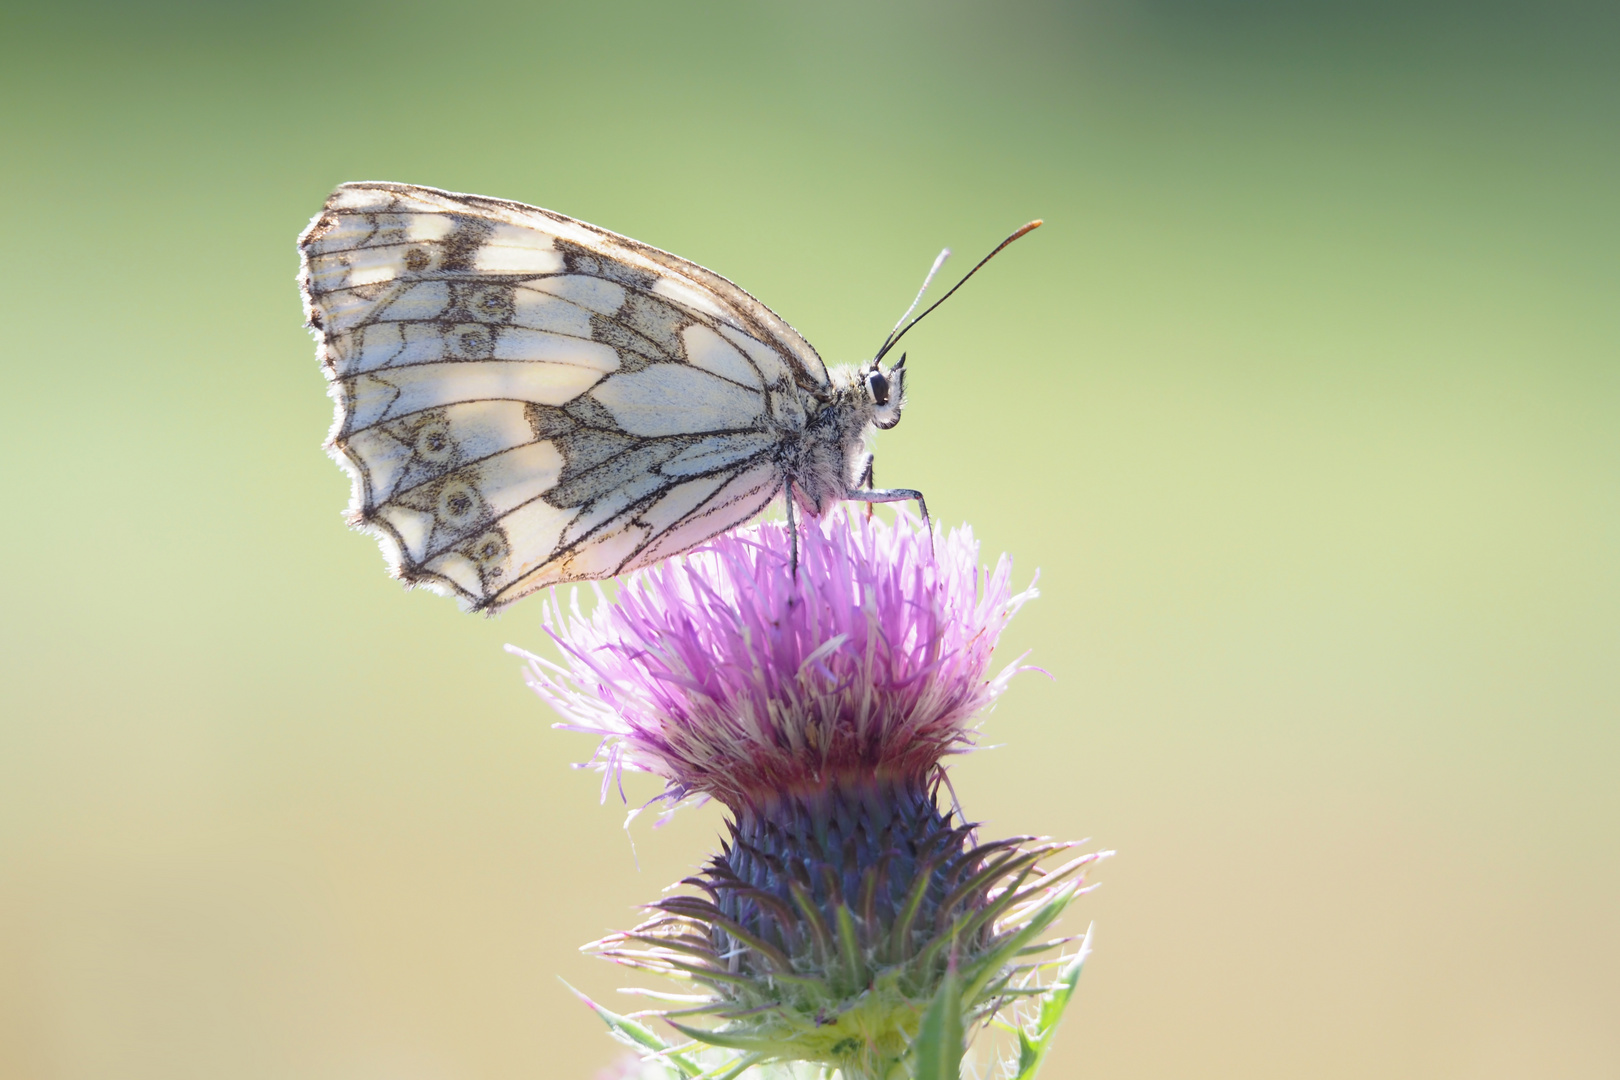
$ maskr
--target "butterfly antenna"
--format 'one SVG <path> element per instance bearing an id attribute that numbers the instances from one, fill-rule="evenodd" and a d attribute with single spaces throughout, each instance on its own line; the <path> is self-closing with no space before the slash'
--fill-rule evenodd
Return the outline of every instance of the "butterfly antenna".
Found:
<path id="1" fill-rule="evenodd" d="M 1036 219 L 1024 225 L 1010 235 L 978 263 L 943 296 L 908 323 L 902 317 L 903 326 L 892 333 L 877 353 L 873 360 L 881 360 L 899 341 L 907 332 L 943 303 L 994 257 L 1013 242 L 1042 225 L 1042 219 Z M 934 269 L 929 276 L 930 281 L 949 252 L 947 248 L 936 261 Z M 924 290 L 928 287 L 925 281 Z M 922 298 L 919 292 L 918 301 Z"/>
<path id="2" fill-rule="evenodd" d="M 948 246 L 941 251 L 934 261 L 920 289 L 912 303 L 893 328 L 876 355 L 881 357 L 902 331 L 902 327 L 915 310 L 930 286 L 934 278 L 952 253 Z"/>

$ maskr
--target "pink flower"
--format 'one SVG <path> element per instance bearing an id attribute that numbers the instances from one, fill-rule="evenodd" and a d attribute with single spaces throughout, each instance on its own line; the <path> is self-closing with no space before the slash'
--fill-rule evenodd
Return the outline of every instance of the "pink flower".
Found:
<path id="1" fill-rule="evenodd" d="M 560 665 L 526 653 L 528 683 L 566 719 L 559 727 L 598 734 L 604 793 L 625 767 L 663 776 L 667 801 L 712 795 L 732 810 L 725 843 L 688 886 L 649 905 L 649 920 L 587 946 L 601 956 L 700 988 L 663 1019 L 688 1038 L 741 1052 L 736 1068 L 772 1061 L 807 1061 L 857 1080 L 897 1076 L 932 1000 L 949 993 L 970 1029 L 1038 992 L 1040 936 L 1083 887 L 1081 873 L 1102 854 L 1071 856 L 1075 845 L 1022 836 L 987 842 L 938 797 L 946 756 L 972 747 L 976 720 L 997 701 L 1018 666 L 990 667 L 998 636 L 1034 589 L 1013 593 L 1008 558 L 984 571 L 970 530 L 928 530 L 903 513 L 892 521 L 844 510 L 804 524 L 796 573 L 785 527 L 765 522 L 718 538 L 695 552 L 631 574 L 611 603 L 601 591 L 589 617 L 551 594 L 542 619 L 564 655 Z"/>
<path id="2" fill-rule="evenodd" d="M 992 706 L 1018 668 L 1014 663 L 991 674 L 991 656 L 1000 633 L 1035 589 L 1013 593 L 1009 558 L 984 572 L 970 528 L 930 532 L 903 513 L 892 524 L 856 511 L 805 523 L 797 578 L 790 572 L 789 538 L 783 526 L 769 521 L 720 537 L 694 553 L 629 575 L 613 604 L 600 602 L 588 617 L 573 603 L 566 613 L 554 590 L 544 610 L 544 625 L 564 653 L 565 667 L 527 653 L 529 685 L 567 720 L 556 726 L 603 736 L 594 763 L 604 770 L 604 791 L 623 767 L 650 772 L 667 779 L 666 799 L 710 794 L 736 811 L 864 777 L 918 784 L 936 776 L 943 757 L 971 746 L 974 719 Z"/>

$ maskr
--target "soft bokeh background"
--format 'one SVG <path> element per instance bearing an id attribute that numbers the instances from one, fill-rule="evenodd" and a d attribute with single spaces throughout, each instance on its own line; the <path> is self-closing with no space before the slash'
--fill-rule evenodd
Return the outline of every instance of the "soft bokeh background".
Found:
<path id="1" fill-rule="evenodd" d="M 0 11 L 5 611 L 0 646 L 0 1074 L 11 1080 L 589 1078 L 616 1050 L 556 977 L 608 996 L 623 978 L 575 952 L 705 856 L 719 817 L 700 811 L 657 833 L 638 823 L 639 872 L 614 804 L 598 806 L 586 739 L 555 733 L 500 645 L 541 642 L 533 605 L 485 622 L 387 580 L 373 542 L 342 527 L 347 482 L 318 448 L 331 416 L 295 295 L 294 238 L 333 184 L 353 178 L 412 181 L 540 203 L 693 257 L 745 284 L 838 361 L 867 356 L 944 242 L 971 258 L 1031 215 L 1048 221 L 911 337 L 913 408 L 881 445 L 879 478 L 919 486 L 945 521 L 968 521 L 1043 587 L 1008 642 L 1057 675 L 1020 681 L 955 779 L 967 809 L 997 831 L 1086 836 L 1120 850 L 1078 918 L 1097 920 L 1097 947 L 1050 1077 L 1607 1077 L 1620 1076 L 1620 208 L 1620 37 L 1613 7 L 1195 2 L 805 4 L 169 3 L 68 3 Z"/>

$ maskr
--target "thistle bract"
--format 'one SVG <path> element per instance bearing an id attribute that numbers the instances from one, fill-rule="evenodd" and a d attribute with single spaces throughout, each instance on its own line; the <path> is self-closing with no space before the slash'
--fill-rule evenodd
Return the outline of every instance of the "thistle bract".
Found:
<path id="1" fill-rule="evenodd" d="M 604 790 L 622 768 L 662 775 L 669 801 L 695 795 L 718 797 L 732 812 L 727 842 L 684 892 L 651 904 L 649 921 L 587 947 L 609 958 L 695 984 L 702 992 L 663 1017 L 690 1038 L 740 1051 L 742 1062 L 795 1060 L 835 1067 L 849 1080 L 899 1075 L 924 1012 L 949 975 L 969 1025 L 1031 990 L 1031 956 L 1041 934 L 1079 889 L 1078 872 L 1097 855 L 1080 856 L 1052 869 L 1042 863 L 1073 846 L 1018 837 L 986 843 L 940 799 L 944 757 L 971 747 L 975 720 L 1001 695 L 1017 664 L 990 670 L 998 634 L 1034 590 L 1013 593 L 1009 559 L 985 572 L 970 530 L 928 530 L 903 513 L 894 519 L 837 513 L 805 526 L 796 574 L 785 528 L 768 522 L 722 537 L 702 550 L 630 576 L 612 604 L 601 598 L 590 616 L 551 597 L 544 616 L 565 663 L 529 656 L 529 684 L 567 719 L 559 727 L 600 734 Z"/>

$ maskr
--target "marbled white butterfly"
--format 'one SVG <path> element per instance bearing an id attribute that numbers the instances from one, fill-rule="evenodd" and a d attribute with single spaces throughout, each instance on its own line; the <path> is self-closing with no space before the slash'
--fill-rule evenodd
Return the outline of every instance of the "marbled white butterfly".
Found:
<path id="1" fill-rule="evenodd" d="M 916 502 L 927 517 L 919 491 L 871 488 L 871 437 L 898 422 L 904 403 L 904 360 L 886 365 L 883 358 L 915 320 L 903 318 L 870 363 L 827 369 L 814 349 L 784 320 L 727 279 L 674 255 L 554 212 L 512 202 L 402 184 L 365 182 L 340 185 L 300 238 L 302 299 L 337 409 L 328 451 L 353 476 L 350 523 L 377 536 L 394 576 L 457 597 L 467 609 L 493 610 L 548 584 L 608 577 L 677 554 L 752 517 L 782 494 L 791 524 L 795 507 L 820 516 L 841 500 Z"/>

